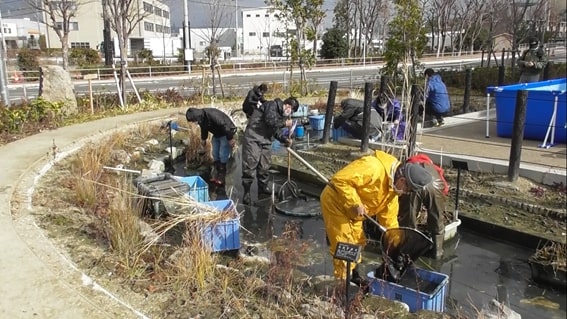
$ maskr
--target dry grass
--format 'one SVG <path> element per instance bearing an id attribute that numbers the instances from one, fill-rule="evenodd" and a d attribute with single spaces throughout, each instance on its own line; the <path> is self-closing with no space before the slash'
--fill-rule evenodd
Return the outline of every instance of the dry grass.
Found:
<path id="1" fill-rule="evenodd" d="M 533 257 L 532 257 L 534 261 L 536 261 L 552 265 L 555 271 L 559 270 L 566 271 L 567 269 L 567 257 L 566 244 L 557 242 L 549 242 L 537 249 L 537 250 Z"/>

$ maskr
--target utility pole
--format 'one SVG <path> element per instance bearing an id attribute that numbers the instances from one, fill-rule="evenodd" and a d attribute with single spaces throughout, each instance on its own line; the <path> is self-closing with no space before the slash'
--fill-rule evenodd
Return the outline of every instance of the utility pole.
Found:
<path id="1" fill-rule="evenodd" d="M 183 44 L 184 52 L 184 60 L 186 69 L 190 74 L 191 72 L 191 63 L 190 61 L 192 57 L 190 46 L 190 42 L 189 40 L 190 38 L 189 21 L 188 0 L 184 0 L 184 23 L 183 28 L 184 46 Z"/>
<path id="2" fill-rule="evenodd" d="M 235 22 L 236 20 L 235 29 L 235 57 L 237 57 L 239 56 L 239 52 L 238 31 L 238 0 L 235 0 Z"/>
<path id="3" fill-rule="evenodd" d="M 7 59 L 6 50 L 5 38 L 4 36 L 2 15 L 0 10 L 0 34 L 1 38 L 0 45 L 1 46 L 0 51 L 0 93 L 3 101 L 5 105 L 9 107 L 10 103 L 9 94 L 7 86 L 8 80 L 6 65 L 6 57 Z"/>

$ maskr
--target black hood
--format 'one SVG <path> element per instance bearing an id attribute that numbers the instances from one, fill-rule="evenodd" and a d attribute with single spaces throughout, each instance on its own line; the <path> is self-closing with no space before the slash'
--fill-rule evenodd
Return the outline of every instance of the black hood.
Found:
<path id="1" fill-rule="evenodd" d="M 283 105 L 284 105 L 283 101 L 279 98 L 276 98 L 273 100 L 276 105 L 277 111 L 280 116 L 283 116 L 284 110 Z"/>
<path id="2" fill-rule="evenodd" d="M 202 122 L 202 121 L 204 118 L 204 111 L 200 109 L 194 108 L 189 108 L 186 113 L 186 117 L 187 121 L 194 122 Z"/>

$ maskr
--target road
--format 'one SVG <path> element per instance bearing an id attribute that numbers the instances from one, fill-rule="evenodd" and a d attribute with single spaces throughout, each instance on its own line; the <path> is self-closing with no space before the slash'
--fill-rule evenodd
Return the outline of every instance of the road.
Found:
<path id="1" fill-rule="evenodd" d="M 307 78 L 310 84 L 325 87 L 333 80 L 339 82 L 339 88 L 346 88 L 359 87 L 365 82 L 378 80 L 381 65 L 376 65 L 336 68 L 319 68 L 307 71 Z M 258 71 L 254 72 L 246 71 L 239 73 L 228 73 L 221 76 L 225 90 L 235 94 L 242 95 L 255 83 L 264 82 L 281 84 L 285 86 L 289 86 L 289 72 L 277 71 Z M 196 73 L 191 75 L 180 75 L 163 77 L 143 78 L 135 78 L 134 82 L 139 91 L 164 91 L 168 89 L 176 89 L 183 95 L 193 94 L 201 88 L 201 75 Z M 437 69 L 461 69 L 467 66 L 479 66 L 480 58 L 472 57 L 470 58 L 439 60 L 427 62 L 422 62 L 425 66 Z M 13 84 L 9 85 L 10 100 L 14 102 L 27 98 L 35 98 L 38 93 L 38 84 Z M 116 93 L 116 85 L 113 80 L 95 80 L 92 84 L 94 93 Z M 88 83 L 84 81 L 75 81 L 75 92 L 79 95 L 88 94 Z M 549 60 L 565 61 L 565 51 L 561 51 Z M 129 82 L 126 90 L 132 90 Z M 298 78 L 297 71 L 293 80 Z M 209 84 L 209 94 L 211 89 Z"/>

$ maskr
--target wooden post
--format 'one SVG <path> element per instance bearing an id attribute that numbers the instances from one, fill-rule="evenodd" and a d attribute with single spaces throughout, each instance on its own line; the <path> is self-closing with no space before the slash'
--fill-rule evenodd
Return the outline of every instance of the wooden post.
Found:
<path id="1" fill-rule="evenodd" d="M 505 67 L 502 65 L 498 67 L 498 86 L 500 86 L 504 85 L 505 73 Z"/>
<path id="2" fill-rule="evenodd" d="M 463 101 L 462 112 L 464 113 L 469 113 L 470 99 L 472 84 L 472 69 L 468 68 L 467 68 L 465 72 L 465 87 Z"/>
<path id="3" fill-rule="evenodd" d="M 524 129 L 527 107 L 527 103 L 528 91 L 522 90 L 517 92 L 516 99 L 514 119 L 510 152 L 508 172 L 508 179 L 510 182 L 514 182 L 518 179 L 520 166 L 522 145 L 524 133 Z"/>
<path id="4" fill-rule="evenodd" d="M 371 113 L 372 95 L 373 87 L 373 83 L 369 82 L 366 82 L 364 92 L 365 92 L 364 97 L 363 120 L 362 130 L 363 130 L 361 139 L 361 152 L 364 153 L 368 151 L 369 143 L 369 132 Z"/>
<path id="5" fill-rule="evenodd" d="M 484 49 L 482 49 L 481 54 L 481 62 L 480 67 L 482 68 L 484 65 Z"/>
<path id="6" fill-rule="evenodd" d="M 92 81 L 93 79 L 97 79 L 99 75 L 95 74 L 87 74 L 82 77 L 87 80 L 88 80 L 89 97 L 91 112 L 91 114 L 94 114 L 94 105 L 93 98 Z"/>
<path id="7" fill-rule="evenodd" d="M 332 121 L 334 107 L 335 103 L 335 99 L 337 91 L 338 83 L 337 81 L 331 81 L 330 84 L 326 109 L 325 117 L 324 132 L 323 130 L 322 144 L 326 144 L 329 142 L 330 132 Z M 333 141 L 336 142 L 338 141 Z"/>
<path id="8" fill-rule="evenodd" d="M 501 65 L 504 66 L 505 64 L 505 53 L 506 51 L 503 47 L 501 55 Z"/>
<path id="9" fill-rule="evenodd" d="M 407 158 L 411 157 L 414 153 L 416 140 L 417 130 L 417 126 L 419 114 L 419 105 L 422 100 L 422 96 L 419 93 L 419 88 L 417 84 L 413 84 L 411 88 L 411 100 L 410 119 L 409 123 L 410 127 L 408 139 L 408 147 L 406 157 Z M 422 115 L 425 116 L 425 114 Z"/>

